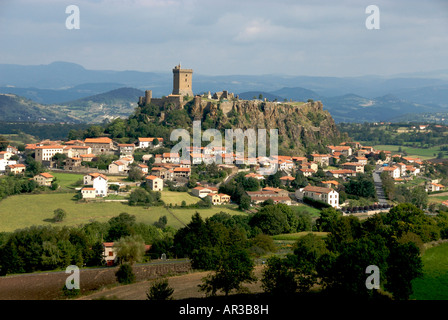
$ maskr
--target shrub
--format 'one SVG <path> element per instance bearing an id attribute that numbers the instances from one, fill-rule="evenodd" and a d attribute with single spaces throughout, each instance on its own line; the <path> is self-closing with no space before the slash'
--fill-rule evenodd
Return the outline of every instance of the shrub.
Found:
<path id="1" fill-rule="evenodd" d="M 174 289 L 170 287 L 167 279 L 163 279 L 158 281 L 153 284 L 147 292 L 146 294 L 147 296 L 147 300 L 172 300 L 172 295 L 174 291 Z"/>
<path id="2" fill-rule="evenodd" d="M 118 270 L 115 275 L 116 275 L 117 281 L 122 284 L 130 284 L 135 282 L 135 274 L 133 273 L 132 266 L 129 264 L 122 264 Z"/>

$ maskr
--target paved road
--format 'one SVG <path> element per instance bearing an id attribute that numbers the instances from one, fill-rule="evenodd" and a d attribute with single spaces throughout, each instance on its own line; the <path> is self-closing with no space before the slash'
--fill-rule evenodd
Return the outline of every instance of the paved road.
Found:
<path id="1" fill-rule="evenodd" d="M 382 186 L 382 181 L 380 177 L 381 171 L 378 170 L 378 169 L 373 172 L 373 178 L 375 186 L 377 197 L 380 205 L 381 204 L 387 204 L 387 200 Z"/>

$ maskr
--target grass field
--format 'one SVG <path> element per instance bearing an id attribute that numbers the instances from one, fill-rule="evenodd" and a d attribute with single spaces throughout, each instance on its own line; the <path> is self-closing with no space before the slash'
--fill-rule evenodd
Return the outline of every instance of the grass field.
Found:
<path id="1" fill-rule="evenodd" d="M 424 266 L 423 267 L 424 276 L 420 279 L 414 279 L 412 283 L 414 292 L 410 298 L 417 300 L 448 300 L 448 242 L 426 250 L 422 257 Z"/>
<path id="2" fill-rule="evenodd" d="M 53 172 L 48 172 L 55 177 L 57 182 L 62 189 L 65 190 L 67 189 L 74 190 L 74 184 L 78 181 L 83 179 L 83 174 L 73 174 L 69 173 Z"/>
<path id="3" fill-rule="evenodd" d="M 281 234 L 273 236 L 271 237 L 275 240 L 291 241 L 295 241 L 306 235 L 310 233 L 311 232 L 306 231 L 302 232 L 301 232 L 286 234 Z M 315 235 L 319 237 L 323 237 L 323 238 L 327 236 L 327 232 L 312 232 Z"/>
<path id="4" fill-rule="evenodd" d="M 435 158 L 440 151 L 440 146 L 436 146 L 429 148 L 415 148 L 403 146 L 401 146 L 401 149 L 407 153 L 410 157 L 414 156 L 424 160 Z M 391 151 L 392 153 L 397 152 L 400 146 L 396 145 L 377 145 L 373 147 L 377 150 Z M 436 156 L 433 155 L 435 154 Z"/>
<path id="5" fill-rule="evenodd" d="M 185 201 L 187 206 L 188 205 L 193 204 L 198 202 L 201 199 L 199 198 L 191 195 L 185 192 L 178 192 L 165 190 L 161 192 L 162 196 L 162 200 L 168 205 L 171 203 L 174 205 L 181 205 L 183 200 L 184 201 Z"/>
<path id="6" fill-rule="evenodd" d="M 300 203 L 296 206 L 290 206 L 290 207 L 293 211 L 294 212 L 300 213 L 301 212 L 306 211 L 310 213 L 312 217 L 319 217 L 320 215 L 320 210 L 310 206 Z"/>
<path id="7" fill-rule="evenodd" d="M 57 225 L 65 226 L 73 226 L 88 223 L 91 221 L 97 221 L 104 222 L 115 216 L 123 212 L 136 216 L 137 222 L 142 222 L 151 224 L 157 221 L 160 217 L 166 215 L 168 224 L 178 229 L 190 221 L 193 214 L 198 211 L 204 219 L 222 211 L 232 214 L 245 214 L 241 212 L 227 207 L 215 207 L 203 209 L 170 209 L 174 216 L 164 207 L 151 207 L 147 208 L 140 206 L 129 206 L 125 203 L 117 202 L 100 202 L 80 203 L 73 200 L 73 193 L 51 193 L 49 194 L 25 195 L 19 195 L 11 196 L 1 201 L 0 206 L 0 232 L 4 231 L 9 232 L 34 225 L 55 225 L 52 220 L 53 216 L 53 211 L 58 208 L 62 208 L 67 212 L 67 216 L 65 220 Z"/>

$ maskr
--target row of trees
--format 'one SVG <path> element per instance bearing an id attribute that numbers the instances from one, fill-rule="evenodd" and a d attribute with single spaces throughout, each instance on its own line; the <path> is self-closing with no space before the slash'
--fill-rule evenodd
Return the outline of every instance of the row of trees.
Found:
<path id="1" fill-rule="evenodd" d="M 166 219 L 161 219 L 153 225 L 136 222 L 136 217 L 122 212 L 120 215 L 112 218 L 106 222 L 92 222 L 79 227 L 39 226 L 35 226 L 10 233 L 0 233 L 0 271 L 2 275 L 9 273 L 26 273 L 41 270 L 51 270 L 59 268 L 65 268 L 69 265 L 86 266 L 102 266 L 103 242 L 116 242 L 131 238 L 138 238 L 142 244 L 153 244 L 153 254 L 158 255 L 165 251 L 163 244 L 170 246 L 175 233 L 173 228 L 166 226 Z"/>

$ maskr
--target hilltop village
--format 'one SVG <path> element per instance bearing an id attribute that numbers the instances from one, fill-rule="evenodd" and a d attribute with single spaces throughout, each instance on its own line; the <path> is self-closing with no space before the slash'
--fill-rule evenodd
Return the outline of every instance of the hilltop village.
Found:
<path id="1" fill-rule="evenodd" d="M 53 175 L 46 171 L 84 174 L 82 185 L 78 187 L 79 198 L 88 201 L 107 198 L 111 194 L 129 194 L 130 186 L 146 186 L 148 190 L 155 191 L 182 189 L 201 199 L 205 199 L 214 205 L 224 205 L 232 202 L 232 196 L 219 191 L 220 185 L 238 175 L 257 181 L 250 190 L 244 190 L 251 206 L 258 206 L 266 201 L 291 205 L 306 203 L 310 205 L 327 206 L 342 210 L 346 213 L 375 211 L 390 207 L 382 191 L 380 174 L 385 173 L 397 184 L 412 180 L 422 176 L 429 164 L 419 159 L 372 148 L 356 142 L 347 141 L 337 145 L 326 145 L 326 153 L 312 152 L 304 155 L 290 156 L 284 155 L 250 158 L 222 147 L 187 147 L 187 155 L 182 157 L 179 153 L 166 152 L 163 137 L 140 137 L 133 143 L 121 143 L 105 136 L 80 140 L 58 141 L 45 140 L 38 143 L 26 144 L 23 151 L 9 145 L 5 150 L 0 152 L 0 173 L 7 175 L 20 175 L 27 171 L 26 158 L 30 157 L 43 168 L 33 178 L 39 186 L 51 187 L 55 181 Z M 153 99 L 151 90 L 147 90 L 144 97 L 140 97 L 138 105 L 172 103 L 176 106 L 184 104 L 185 97 L 193 96 L 192 85 L 192 69 L 182 69 L 180 64 L 173 69 L 173 92 L 165 97 Z M 361 195 L 346 189 L 347 183 L 359 176 L 372 178 L 376 185 L 376 191 L 368 195 Z M 201 173 L 196 168 L 205 171 L 204 163 L 213 163 L 214 170 L 224 172 L 213 183 L 210 178 L 200 179 Z M 209 92 L 203 95 L 204 99 L 221 101 L 235 98 L 234 94 L 227 91 L 213 93 Z M 444 187 L 438 179 L 426 179 L 425 186 L 426 192 L 441 191 Z M 260 174 L 261 169 L 275 170 L 276 174 L 271 176 Z M 119 182 L 109 180 L 109 176 L 130 177 Z M 358 201 L 360 196 L 369 200 Z"/>

